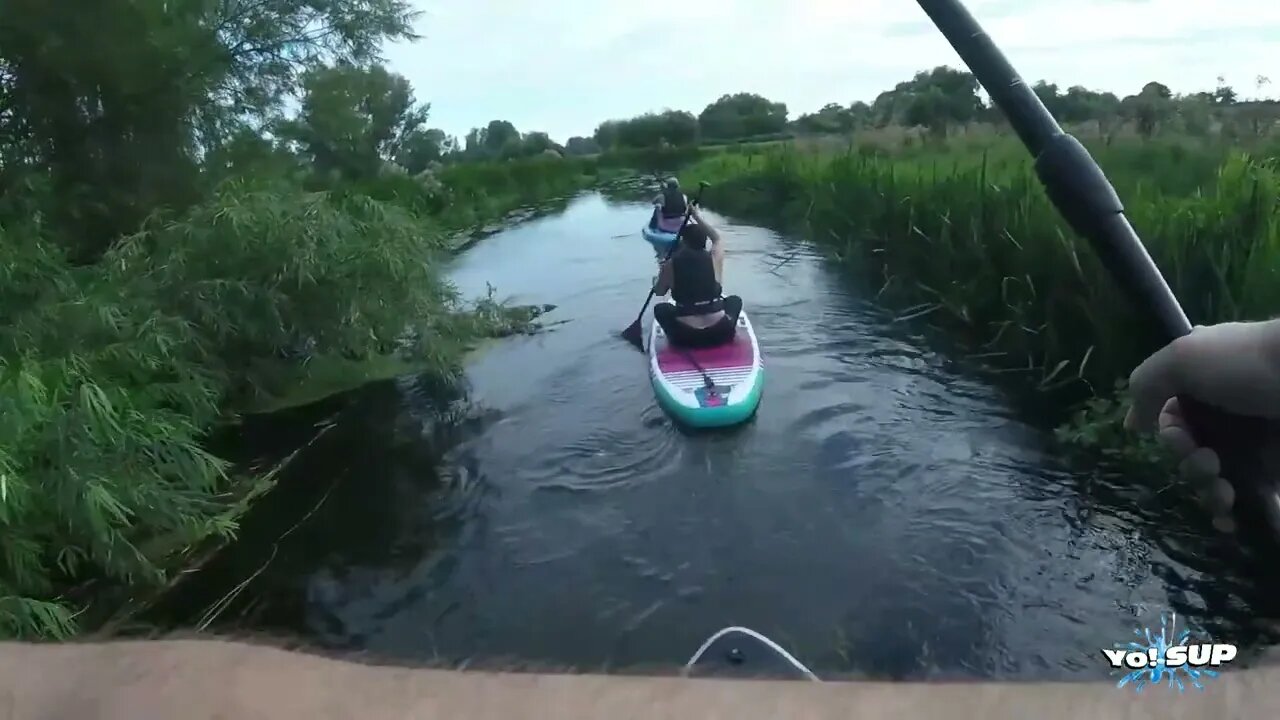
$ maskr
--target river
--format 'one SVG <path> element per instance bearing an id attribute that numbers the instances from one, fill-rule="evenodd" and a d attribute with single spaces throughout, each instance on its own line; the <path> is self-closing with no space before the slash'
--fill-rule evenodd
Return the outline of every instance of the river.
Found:
<path id="1" fill-rule="evenodd" d="M 616 669 L 682 663 L 708 635 L 728 624 L 748 625 L 780 642 L 820 673 L 905 677 L 950 675 L 1029 678 L 1106 677 L 1100 649 L 1125 640 L 1168 608 L 1227 635 L 1252 625 L 1260 590 L 1228 545 L 1198 524 L 1188 531 L 1175 505 L 1158 505 L 1158 494 L 1088 468 L 1068 468 L 1044 428 L 1022 419 L 1005 393 L 874 302 L 872 294 L 796 241 L 710 213 L 727 240 L 726 288 L 745 298 L 769 367 L 764 400 L 754 421 L 733 431 L 687 435 L 655 406 L 643 356 L 616 335 L 637 313 L 654 270 L 653 252 L 637 235 L 647 207 L 587 192 L 558 214 L 528 221 L 482 240 L 458 259 L 451 275 L 465 295 L 482 295 L 489 283 L 517 302 L 556 304 L 547 332 L 497 342 L 477 353 L 468 370 L 475 410 L 439 463 L 424 450 L 423 390 L 406 380 L 341 415 L 342 442 L 305 466 L 310 482 L 332 490 L 257 578 L 260 627 L 290 626 L 314 643 L 415 660 L 454 662 L 503 658 L 539 665 Z"/>

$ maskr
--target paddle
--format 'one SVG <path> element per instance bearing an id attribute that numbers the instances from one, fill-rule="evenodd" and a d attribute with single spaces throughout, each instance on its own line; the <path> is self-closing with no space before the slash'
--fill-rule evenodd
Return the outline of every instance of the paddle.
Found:
<path id="1" fill-rule="evenodd" d="M 654 296 L 654 287 L 651 286 L 649 293 L 635 321 L 621 332 L 621 336 L 642 352 L 644 349 L 642 334 L 642 321 L 645 313 Z M 706 181 L 702 181 L 694 198 L 689 202 L 680 227 L 676 234 L 676 240 L 667 251 L 666 259 L 669 259 L 679 243 L 680 234 L 688 223 L 694 208 L 700 202 L 703 192 L 709 185 Z"/>
<path id="2" fill-rule="evenodd" d="M 1064 131 L 959 0 L 917 0 L 919 4 L 978 79 L 1034 158 L 1036 171 L 1051 200 L 1068 224 L 1091 243 L 1114 279 L 1167 342 L 1192 332 L 1192 324 L 1125 216 L 1123 205 L 1109 180 L 1079 140 Z M 1214 449 L 1221 459 L 1221 475 L 1233 484 L 1243 500 L 1243 491 L 1251 489 L 1273 534 L 1280 535 L 1280 493 L 1268 477 L 1259 451 L 1267 437 L 1276 430 L 1273 423 L 1257 418 L 1236 416 L 1182 395 L 1178 399 L 1198 444 Z M 1249 505 L 1237 500 L 1237 510 Z"/>

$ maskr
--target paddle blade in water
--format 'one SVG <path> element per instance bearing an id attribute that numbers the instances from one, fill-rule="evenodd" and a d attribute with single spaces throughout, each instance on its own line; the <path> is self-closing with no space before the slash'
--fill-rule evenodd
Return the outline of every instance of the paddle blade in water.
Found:
<path id="1" fill-rule="evenodd" d="M 632 324 L 622 331 L 621 336 L 639 350 L 644 351 L 642 335 L 641 319 L 637 318 Z"/>

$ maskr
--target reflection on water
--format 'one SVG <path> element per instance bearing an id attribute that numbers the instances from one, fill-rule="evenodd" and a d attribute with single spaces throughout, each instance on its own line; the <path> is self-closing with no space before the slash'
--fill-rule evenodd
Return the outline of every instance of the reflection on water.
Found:
<path id="1" fill-rule="evenodd" d="M 331 493 L 251 584 L 251 625 L 292 628 L 327 644 L 419 659 L 509 658 L 591 667 L 682 663 L 709 634 L 728 624 L 746 625 L 777 639 L 817 671 L 910 677 L 933 672 L 1026 677 L 1105 676 L 1099 649 L 1130 636 L 1139 615 L 1171 607 L 1241 643 L 1241 624 L 1271 603 L 1231 546 L 1200 530 L 1166 530 L 1157 523 L 1184 523 L 1177 503 L 1099 473 L 1072 472 L 1056 459 L 1043 431 L 1023 424 L 991 386 L 947 361 L 804 248 L 767 230 L 725 222 L 727 289 L 745 298 L 771 370 L 757 419 L 733 432 L 689 435 L 677 431 L 654 404 L 643 356 L 616 336 L 638 312 L 654 270 L 652 253 L 637 235 L 648 208 L 586 194 L 560 213 L 488 237 L 459 259 L 452 275 L 465 294 L 481 295 L 489 282 L 515 301 L 556 304 L 553 331 L 496 343 L 478 355 L 469 369 L 477 420 L 463 427 L 441 463 L 428 451 L 426 397 L 410 381 L 381 389 L 340 416 L 333 438 L 303 468 L 310 485 Z M 260 543 L 253 563 L 221 573 L 246 578 L 264 559 Z"/>

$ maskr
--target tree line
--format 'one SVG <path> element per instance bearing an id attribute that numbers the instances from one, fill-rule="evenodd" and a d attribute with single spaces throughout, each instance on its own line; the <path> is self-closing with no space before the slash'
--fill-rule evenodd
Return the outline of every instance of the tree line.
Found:
<path id="1" fill-rule="evenodd" d="M 700 144 L 798 134 L 846 134 L 869 128 L 881 128 L 892 125 L 924 128 L 936 135 L 946 135 L 951 128 L 975 122 L 1005 124 L 1003 115 L 983 99 L 978 81 L 971 73 L 944 66 L 921 72 L 878 95 L 872 102 L 830 103 L 819 110 L 790 119 L 786 105 L 752 93 L 727 94 L 706 106 L 697 116 L 687 111 L 671 110 L 601 123 L 591 137 L 572 137 L 566 144 L 567 151 L 581 153 Z M 1280 104 L 1273 100 L 1241 102 L 1236 91 L 1221 80 L 1213 91 L 1177 95 L 1160 82 L 1149 82 L 1135 94 L 1123 97 L 1074 85 L 1065 89 L 1046 81 L 1037 82 L 1032 90 L 1062 123 L 1097 122 L 1104 132 L 1126 123 L 1146 137 L 1169 128 L 1199 136 L 1218 128 L 1227 132 L 1261 134 L 1280 116 Z M 1260 75 L 1255 82 L 1260 96 L 1270 81 Z"/>
<path id="2" fill-rule="evenodd" d="M 543 131 L 520 132 L 509 120 L 495 119 L 459 138 L 428 126 L 430 104 L 415 104 L 409 80 L 378 65 L 338 65 L 313 68 L 301 76 L 302 110 L 297 117 L 275 123 L 273 136 L 280 147 L 303 153 L 321 168 L 365 171 L 389 165 L 415 175 L 437 164 L 554 155 L 590 155 L 609 151 L 702 145 L 810 134 L 842 134 L 889 126 L 920 127 L 944 137 L 950 129 L 976 121 L 1004 125 L 1004 116 L 984 100 L 974 75 L 945 66 L 923 71 L 879 94 L 872 102 L 831 103 L 814 112 L 790 118 L 786 104 L 745 92 L 723 95 L 697 113 L 672 109 L 601 122 L 590 137 L 574 136 L 561 145 Z M 1078 86 L 1062 89 L 1056 84 L 1039 80 L 1032 89 L 1051 112 L 1064 123 L 1097 123 L 1103 133 L 1127 124 L 1146 137 L 1168 129 L 1199 136 L 1215 130 L 1255 135 L 1265 132 L 1280 113 L 1276 101 L 1241 102 L 1236 91 L 1222 82 L 1212 91 L 1176 95 L 1164 84 L 1150 81 L 1135 94 L 1123 97 Z M 1256 86 L 1260 93 L 1270 81 L 1259 76 Z"/>

